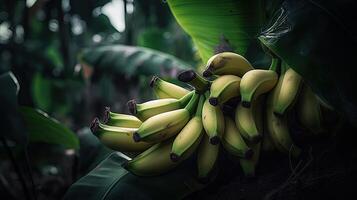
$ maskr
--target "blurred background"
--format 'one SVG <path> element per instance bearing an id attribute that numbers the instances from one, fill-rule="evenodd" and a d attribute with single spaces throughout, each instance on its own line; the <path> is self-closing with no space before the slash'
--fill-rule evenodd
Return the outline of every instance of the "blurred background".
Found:
<path id="1" fill-rule="evenodd" d="M 78 152 L 60 145 L 31 138 L 25 150 L 4 139 L 0 147 L 0 199 L 25 199 L 34 196 L 27 194 L 37 193 L 37 199 L 60 199 L 70 184 L 95 166 L 95 160 L 108 154 L 109 150 L 99 144 L 87 128 L 95 116 L 101 117 L 105 106 L 110 106 L 113 111 L 127 113 L 126 102 L 131 99 L 147 100 L 153 97 L 148 85 L 152 75 L 158 75 L 170 81 L 181 69 L 200 66 L 199 58 L 189 36 L 185 34 L 176 22 L 165 2 L 156 0 L 0 0 L 0 75 L 11 70 L 20 87 L 17 97 L 18 104 L 40 109 L 56 119 L 74 132 L 79 138 L 81 148 Z"/>

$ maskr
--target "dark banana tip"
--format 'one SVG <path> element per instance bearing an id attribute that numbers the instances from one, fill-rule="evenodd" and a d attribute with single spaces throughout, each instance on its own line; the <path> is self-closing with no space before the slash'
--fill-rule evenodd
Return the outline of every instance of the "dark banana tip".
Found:
<path id="1" fill-rule="evenodd" d="M 133 140 L 136 142 L 140 142 L 141 141 L 141 137 L 140 136 L 136 131 L 133 135 Z"/>
<path id="2" fill-rule="evenodd" d="M 99 124 L 99 120 L 97 117 L 93 119 L 90 126 L 90 129 L 93 134 L 96 134 L 97 129 L 98 131 Z"/>
<path id="3" fill-rule="evenodd" d="M 251 138 L 251 142 L 255 144 L 261 141 L 263 138 L 261 134 L 260 134 L 256 136 Z"/>
<path id="4" fill-rule="evenodd" d="M 179 81 L 184 82 L 189 82 L 196 78 L 196 74 L 194 70 L 186 70 L 182 72 L 177 76 L 179 77 L 177 77 Z"/>
<path id="5" fill-rule="evenodd" d="M 110 111 L 111 113 L 110 108 L 111 107 L 105 107 L 105 108 L 103 116 L 103 123 L 105 124 L 109 121 L 110 117 Z"/>
<path id="6" fill-rule="evenodd" d="M 137 112 L 136 107 L 136 102 L 133 98 L 133 100 L 131 100 L 127 102 L 127 106 L 129 110 L 129 112 L 133 115 L 135 115 L 137 113 L 136 110 Z"/>
<path id="7" fill-rule="evenodd" d="M 174 162 L 178 162 L 180 157 L 180 156 L 174 153 L 170 153 L 170 159 Z"/>
<path id="8" fill-rule="evenodd" d="M 159 78 L 158 76 L 153 76 L 151 80 L 149 85 L 150 85 L 151 88 L 153 88 L 156 82 Z"/>
<path id="9" fill-rule="evenodd" d="M 279 117 L 283 117 L 284 114 L 283 113 L 279 113 L 275 111 L 273 112 L 275 116 Z"/>
<path id="10" fill-rule="evenodd" d="M 218 145 L 220 142 L 220 138 L 218 136 L 214 136 L 210 138 L 209 141 L 212 145 Z"/>
<path id="11" fill-rule="evenodd" d="M 251 159 L 253 157 L 254 153 L 253 149 L 249 148 L 244 154 L 244 158 L 247 159 Z"/>
<path id="12" fill-rule="evenodd" d="M 251 102 L 243 101 L 242 102 L 242 106 L 246 108 L 250 108 L 251 106 Z"/>
<path id="13" fill-rule="evenodd" d="M 203 75 L 202 73 L 203 77 L 207 77 L 205 78 L 212 76 L 213 75 L 211 71 L 210 70 L 207 70 L 203 71 Z"/>
<path id="14" fill-rule="evenodd" d="M 210 98 L 209 99 L 209 103 L 213 106 L 217 106 L 219 102 L 218 103 L 218 98 L 216 97 L 212 97 Z"/>

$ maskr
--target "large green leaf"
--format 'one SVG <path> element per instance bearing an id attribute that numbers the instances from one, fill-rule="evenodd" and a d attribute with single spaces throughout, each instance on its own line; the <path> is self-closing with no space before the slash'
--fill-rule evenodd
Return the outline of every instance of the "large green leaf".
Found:
<path id="1" fill-rule="evenodd" d="M 54 119 L 49 117 L 47 114 L 39 110 L 32 108 L 23 106 L 19 109 L 25 121 L 26 127 L 30 134 L 30 142 L 42 142 L 62 145 L 66 148 L 77 149 L 79 148 L 79 142 L 77 136 L 69 129 Z"/>
<path id="2" fill-rule="evenodd" d="M 264 7 L 263 0 L 226 0 L 222 1 L 212 0 L 167 0 L 170 8 L 178 22 L 182 27 L 192 38 L 198 49 L 204 63 L 212 56 L 219 45 L 222 46 L 223 38 L 228 40 L 230 48 L 234 51 L 242 55 L 245 55 L 251 43 L 256 41 L 256 36 L 260 31 L 264 18 Z"/>
<path id="3" fill-rule="evenodd" d="M 139 75 L 152 75 L 156 74 L 165 75 L 170 75 L 180 70 L 189 68 L 188 64 L 171 55 L 161 52 L 147 48 L 121 45 L 113 45 L 109 46 L 105 46 L 88 49 L 84 50 L 81 56 L 81 61 L 93 67 L 97 70 L 120 74 L 128 76 Z"/>
<path id="4" fill-rule="evenodd" d="M 281 8 L 277 13 L 270 26 L 264 31 L 260 37 L 261 42 L 269 48 L 286 62 L 291 67 L 303 76 L 306 81 L 319 96 L 345 115 L 355 124 L 357 123 L 357 97 L 355 87 L 357 84 L 356 73 L 357 37 L 357 33 L 355 27 L 356 12 L 357 2 L 352 0 L 346 0 L 344 1 L 285 1 Z"/>
<path id="5" fill-rule="evenodd" d="M 114 153 L 104 160 L 88 174 L 72 185 L 67 192 L 64 198 L 66 200 L 84 199 L 89 200 L 99 200 L 136 199 L 180 199 L 196 190 L 201 189 L 204 185 L 197 183 L 197 182 L 193 173 L 194 166 L 188 162 L 184 163 L 172 171 L 161 176 L 149 177 L 139 177 L 132 174 L 121 166 L 128 161 L 122 153 Z"/>

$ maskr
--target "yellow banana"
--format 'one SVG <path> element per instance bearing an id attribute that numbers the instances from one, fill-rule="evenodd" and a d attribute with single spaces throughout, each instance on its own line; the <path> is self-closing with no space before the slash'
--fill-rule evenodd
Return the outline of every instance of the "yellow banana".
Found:
<path id="1" fill-rule="evenodd" d="M 183 97 L 179 99 L 169 98 L 159 99 L 146 102 L 141 104 L 137 104 L 135 100 L 131 100 L 127 103 L 130 113 L 134 115 L 140 119 L 140 120 L 144 121 L 151 117 L 156 115 L 162 113 L 179 109 L 184 107 L 189 101 L 192 97 L 194 92 L 190 92 Z"/>
<path id="2" fill-rule="evenodd" d="M 212 106 L 209 102 L 209 99 L 206 99 L 202 110 L 202 120 L 203 126 L 208 136 L 211 143 L 215 145 L 219 144 L 221 138 L 224 133 L 224 118 L 223 113 L 219 107 Z"/>
<path id="3" fill-rule="evenodd" d="M 137 143 L 133 141 L 132 136 L 133 138 L 133 133 L 138 129 L 136 128 L 126 128 L 110 126 L 100 123 L 98 118 L 95 118 L 92 123 L 90 128 L 93 134 L 98 137 L 101 142 L 106 146 L 111 149 L 118 151 L 131 151 L 138 152 L 143 151 L 149 148 L 152 144 L 145 142 L 139 142 Z"/>
<path id="4" fill-rule="evenodd" d="M 237 76 L 231 75 L 223 75 L 213 81 L 210 88 L 210 98 L 209 100 L 210 104 L 214 106 L 221 105 L 229 100 L 229 99 L 240 96 L 240 84 L 241 78 Z"/>
<path id="5" fill-rule="evenodd" d="M 205 99 L 204 96 L 201 96 L 198 105 L 197 110 L 195 115 L 185 126 L 176 137 L 173 143 L 171 152 L 170 156 L 173 161 L 176 161 L 180 159 L 184 153 L 194 146 L 197 147 L 201 140 L 202 136 L 204 133 L 204 129 L 202 123 L 202 116 L 201 118 L 203 104 Z"/>
<path id="6" fill-rule="evenodd" d="M 196 106 L 199 96 L 196 92 L 188 104 L 187 104 L 185 108 L 180 109 L 172 111 L 162 113 L 154 116 L 144 121 L 137 131 L 133 136 L 134 141 L 136 141 L 159 142 L 171 137 L 177 134 L 186 124 L 189 120 Z"/>
<path id="7" fill-rule="evenodd" d="M 210 174 L 214 168 L 216 164 L 216 162 L 218 158 L 220 145 L 212 145 L 209 140 L 209 136 L 205 135 L 201 142 L 199 146 L 197 158 L 198 173 L 198 177 L 203 180 L 209 177 Z"/>
<path id="8" fill-rule="evenodd" d="M 196 92 L 200 94 L 202 94 L 206 92 L 209 88 L 210 86 L 210 82 L 200 75 L 198 74 L 193 70 L 188 70 L 181 72 L 178 76 L 178 80 L 189 84 L 190 85 L 194 87 Z"/>
<path id="9" fill-rule="evenodd" d="M 136 117 L 131 115 L 117 113 L 111 112 L 109 107 L 106 107 L 105 110 L 104 114 L 104 118 L 103 120 L 105 124 L 112 126 L 122 127 L 133 128 L 138 128 L 142 123 L 142 121 Z"/>
<path id="10" fill-rule="evenodd" d="M 184 88 L 169 82 L 163 80 L 156 76 L 153 76 L 150 83 L 150 87 L 153 88 L 155 94 L 157 98 L 161 99 L 162 98 L 172 98 L 179 99 L 181 98 L 190 92 L 190 91 Z"/>
<path id="11" fill-rule="evenodd" d="M 230 52 L 224 52 L 215 55 L 210 58 L 207 62 L 206 68 L 204 72 L 203 71 L 203 76 L 207 77 L 213 75 L 235 75 L 241 77 L 248 71 L 254 69 L 250 63 L 242 56 L 238 54 Z"/>
<path id="12" fill-rule="evenodd" d="M 251 148 L 253 151 L 254 152 L 252 157 L 248 159 L 240 159 L 240 164 L 244 174 L 248 177 L 254 177 L 255 175 L 256 167 L 258 164 L 260 155 L 261 147 L 261 142 L 259 142 L 259 143 L 251 145 Z"/>
<path id="13" fill-rule="evenodd" d="M 230 118 L 229 117 L 225 117 L 225 132 L 223 136 L 222 141 L 223 146 L 227 151 L 236 156 L 243 158 L 251 158 L 253 154 L 253 151 L 246 144 L 238 130 L 236 126 L 234 121 Z"/>

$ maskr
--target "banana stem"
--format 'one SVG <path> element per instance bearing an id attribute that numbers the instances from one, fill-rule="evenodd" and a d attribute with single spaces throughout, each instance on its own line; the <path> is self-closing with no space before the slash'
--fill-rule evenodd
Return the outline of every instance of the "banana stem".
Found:
<path id="1" fill-rule="evenodd" d="M 187 83 L 195 88 L 196 92 L 200 94 L 202 94 L 208 90 L 210 85 L 210 82 L 200 75 L 193 70 L 187 70 L 180 73 L 177 78 L 181 81 Z"/>
<path id="2" fill-rule="evenodd" d="M 194 91 L 192 91 L 190 92 L 184 96 L 179 100 L 182 106 L 183 105 L 184 107 L 184 105 L 188 105 L 187 104 L 190 100 L 192 97 L 194 93 Z"/>
<path id="3" fill-rule="evenodd" d="M 285 73 L 289 68 L 289 67 L 286 62 L 282 62 L 281 67 L 281 74 L 285 74 Z"/>
<path id="4" fill-rule="evenodd" d="M 201 117 L 202 116 L 202 112 L 203 106 L 205 100 L 205 96 L 203 95 L 201 95 L 199 100 L 195 116 Z"/>
<path id="5" fill-rule="evenodd" d="M 190 115 L 192 115 L 195 110 L 194 108 L 196 107 L 197 103 L 197 102 L 199 99 L 200 95 L 196 93 L 194 93 L 193 97 L 191 99 L 187 105 L 186 105 L 185 109 L 189 111 Z"/>
<path id="6" fill-rule="evenodd" d="M 280 68 L 281 62 L 279 58 L 272 58 L 272 60 L 271 64 L 269 68 L 269 70 L 277 72 Z"/>

